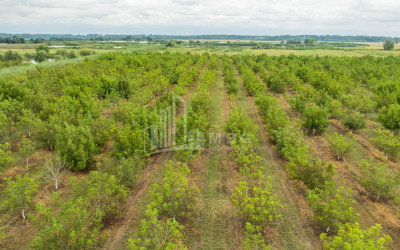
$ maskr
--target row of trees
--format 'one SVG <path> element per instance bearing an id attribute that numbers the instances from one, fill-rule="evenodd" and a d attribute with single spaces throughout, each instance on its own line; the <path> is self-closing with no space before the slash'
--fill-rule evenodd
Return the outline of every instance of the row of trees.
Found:
<path id="1" fill-rule="evenodd" d="M 266 244 L 264 240 L 264 230 L 273 222 L 281 218 L 280 210 L 282 206 L 280 201 L 277 196 L 273 193 L 269 177 L 264 175 L 265 165 L 265 161 L 255 149 L 258 144 L 257 135 L 257 127 L 244 111 L 235 104 L 226 123 L 225 131 L 229 134 L 236 135 L 229 142 L 231 149 L 230 157 L 240 164 L 240 172 L 242 176 L 242 180 L 237 185 L 234 192 L 231 197 L 231 200 L 239 212 L 246 222 L 245 231 L 245 238 L 243 244 L 243 249 L 271 249 Z M 230 86 L 234 83 L 237 90 L 239 86 L 229 57 L 224 56 L 223 63 L 225 79 L 224 80 L 227 93 L 232 95 Z"/>
<path id="2" fill-rule="evenodd" d="M 321 160 L 313 156 L 309 150 L 302 133 L 293 123 L 288 117 L 285 110 L 279 105 L 277 99 L 271 95 L 267 95 L 264 91 L 254 93 L 259 110 L 266 124 L 272 140 L 276 143 L 278 149 L 288 161 L 287 168 L 291 177 L 300 180 L 308 187 L 307 194 L 307 198 L 314 211 L 314 218 L 331 234 L 345 229 L 345 227 L 356 227 L 357 224 L 350 224 L 357 221 L 358 215 L 353 208 L 354 202 L 351 197 L 352 190 L 349 188 L 337 187 L 336 183 L 331 180 L 335 170 L 333 164 L 323 164 Z M 321 114 L 318 106 L 311 106 L 305 114 L 306 118 L 303 124 L 307 128 L 317 129 L 326 127 L 326 125 L 321 127 L 315 126 L 317 124 L 324 124 L 325 122 L 318 122 L 322 116 L 322 121 L 329 119 L 327 114 L 313 116 L 312 114 Z M 378 232 L 378 234 L 363 240 L 363 244 L 370 244 L 369 241 L 377 239 L 383 245 L 387 244 L 390 239 L 388 236 L 380 237 Z M 352 242 L 337 236 L 327 239 L 325 234 L 321 235 L 328 245 L 333 241 L 338 242 L 342 245 L 351 244 Z M 242 57 L 234 57 L 235 61 L 239 68 L 239 71 L 247 71 L 247 65 Z M 336 148 L 336 145 L 343 144 L 342 138 L 333 137 L 332 140 L 332 146 Z M 366 237 L 362 231 L 358 231 L 358 237 Z M 307 104 L 304 109 L 306 111 L 308 106 Z M 253 89 L 246 86 L 246 81 L 245 84 L 246 88 Z M 296 109 L 302 105 L 297 105 Z"/>
<path id="3" fill-rule="evenodd" d="M 142 220 L 140 230 L 129 240 L 131 249 L 179 249 L 184 248 L 183 237 L 183 226 L 181 223 L 194 215 L 197 210 L 197 202 L 199 193 L 199 189 L 194 186 L 190 186 L 187 179 L 190 174 L 190 169 L 188 165 L 200 152 L 198 150 L 200 146 L 197 134 L 186 134 L 183 132 L 197 130 L 205 132 L 209 126 L 210 113 L 209 110 L 210 97 L 209 93 L 215 81 L 215 71 L 218 65 L 218 57 L 212 56 L 198 84 L 195 92 L 191 95 L 190 103 L 187 114 L 180 116 L 187 119 L 187 124 L 183 121 L 178 122 L 178 128 L 174 135 L 177 139 L 178 145 L 182 147 L 177 151 L 176 156 L 186 162 L 185 164 L 178 162 L 171 162 L 165 166 L 164 178 L 160 184 L 155 183 L 150 194 L 150 202 L 147 207 L 145 215 L 146 218 Z M 183 90 L 192 85 L 197 77 L 183 76 L 176 87 L 180 87 Z M 200 67 L 205 63 L 208 58 L 208 54 L 203 60 L 199 60 Z M 183 126 L 187 126 L 185 130 Z"/>

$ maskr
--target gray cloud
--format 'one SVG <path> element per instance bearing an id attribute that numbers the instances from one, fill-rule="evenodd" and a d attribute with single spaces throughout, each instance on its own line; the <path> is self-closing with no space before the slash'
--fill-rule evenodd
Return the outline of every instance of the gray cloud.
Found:
<path id="1" fill-rule="evenodd" d="M 330 34 L 355 35 L 359 34 L 374 35 L 400 36 L 398 29 L 400 22 L 400 2 L 393 0 L 387 0 L 383 2 L 368 0 L 305 0 L 301 1 L 291 0 L 285 1 L 267 0 L 263 1 L 255 0 L 240 1 L 236 0 L 149 0 L 143 1 L 133 0 L 57 0 L 1 0 L 0 5 L 0 32 L 18 33 L 22 32 L 49 33 L 115 33 L 202 34 L 253 34 L 260 35 L 269 34 L 273 35 L 282 34 Z"/>

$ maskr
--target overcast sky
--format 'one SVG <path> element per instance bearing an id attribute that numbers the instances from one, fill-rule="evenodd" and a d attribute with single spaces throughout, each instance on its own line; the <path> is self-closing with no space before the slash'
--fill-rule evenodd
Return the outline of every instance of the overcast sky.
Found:
<path id="1" fill-rule="evenodd" d="M 0 32 L 13 33 L 61 33 L 84 34 L 91 33 L 114 34 L 170 34 L 181 35 L 204 34 L 238 34 L 261 35 L 308 34 L 329 35 L 371 35 L 400 36 L 400 1 L 396 0 L 375 1 L 369 0 L 304 0 L 298 1 L 288 0 L 162 0 L 30 0 L 0 0 Z"/>

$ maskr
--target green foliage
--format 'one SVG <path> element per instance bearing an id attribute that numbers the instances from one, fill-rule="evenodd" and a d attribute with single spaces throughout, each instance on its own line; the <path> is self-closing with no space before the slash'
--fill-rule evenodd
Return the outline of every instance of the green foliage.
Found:
<path id="1" fill-rule="evenodd" d="M 286 90 L 286 84 L 285 80 L 280 73 L 269 77 L 269 81 L 267 83 L 268 88 L 273 92 L 276 93 L 284 93 Z"/>
<path id="2" fill-rule="evenodd" d="M 394 41 L 388 40 L 386 40 L 383 45 L 384 50 L 393 50 L 395 46 L 395 45 Z"/>
<path id="3" fill-rule="evenodd" d="M 231 112 L 228 120 L 226 123 L 225 131 L 236 135 L 242 135 L 250 133 L 255 133 L 256 129 L 257 129 L 256 126 L 252 120 L 248 118 L 247 114 L 239 107 L 234 107 Z"/>
<path id="4" fill-rule="evenodd" d="M 0 241 L 7 237 L 7 235 L 5 231 L 7 227 L 5 226 L 0 226 Z M 2 220 L 0 220 L 0 223 L 2 223 Z"/>
<path id="5" fill-rule="evenodd" d="M 19 151 L 22 156 L 26 159 L 26 165 L 29 166 L 29 156 L 34 152 L 35 148 L 32 141 L 24 135 L 22 136 L 21 142 L 18 147 L 19 147 Z"/>
<path id="6" fill-rule="evenodd" d="M 379 115 L 378 119 L 386 129 L 396 130 L 400 130 L 400 105 L 398 104 L 392 104 L 388 107 L 384 107 L 379 111 Z"/>
<path id="7" fill-rule="evenodd" d="M 318 105 L 313 104 L 313 105 L 304 109 L 304 116 L 305 118 L 303 123 L 303 127 L 307 129 L 309 133 L 312 132 L 312 134 L 319 133 L 325 131 L 328 126 L 330 123 L 329 119 L 329 115 L 326 109 L 327 108 L 316 106 Z"/>
<path id="8" fill-rule="evenodd" d="M 363 174 L 359 178 L 360 184 L 368 190 L 377 196 L 378 201 L 380 197 L 389 198 L 398 198 L 398 194 L 396 194 L 396 191 L 399 192 L 400 182 L 400 174 L 398 171 L 392 170 L 388 168 L 387 164 L 383 162 L 379 163 L 374 163 L 372 159 L 368 161 L 363 161 L 360 166 Z"/>
<path id="9" fill-rule="evenodd" d="M 88 56 L 96 53 L 94 52 L 96 51 L 93 51 L 85 49 L 81 49 L 79 52 L 80 55 L 83 56 Z"/>
<path id="10" fill-rule="evenodd" d="M 10 143 L 7 142 L 3 144 L 0 144 L 0 170 L 9 167 L 13 161 L 13 157 L 12 156 Z"/>
<path id="11" fill-rule="evenodd" d="M 386 154 L 386 161 L 388 157 L 389 154 L 392 158 L 397 158 L 400 154 L 400 137 L 395 135 L 390 131 L 385 129 L 378 129 L 378 135 L 376 138 L 372 139 L 375 145 Z"/>
<path id="12" fill-rule="evenodd" d="M 362 129 L 366 127 L 366 123 L 363 115 L 357 112 L 351 112 L 347 114 L 346 113 L 343 124 L 349 129 L 351 130 L 351 134 L 354 130 L 357 130 Z"/>
<path id="13" fill-rule="evenodd" d="M 237 186 L 234 193 L 232 195 L 231 199 L 235 206 L 239 209 L 245 220 L 257 225 L 263 226 L 266 223 L 272 222 L 281 217 L 279 210 L 282 206 L 279 200 L 276 195 L 272 194 L 271 187 L 270 183 L 259 182 L 256 186 L 251 187 L 247 181 L 240 181 Z"/>
<path id="14" fill-rule="evenodd" d="M 12 211 L 18 211 L 22 213 L 22 218 L 24 219 L 26 218 L 25 214 L 25 210 L 34 204 L 33 197 L 38 193 L 38 189 L 39 185 L 32 175 L 27 174 L 22 177 L 19 173 L 14 181 L 11 177 L 4 178 L 7 184 L 3 192 L 3 200 L 1 206 Z"/>
<path id="15" fill-rule="evenodd" d="M 104 164 L 103 171 L 108 174 L 115 176 L 118 182 L 118 184 L 129 188 L 136 187 L 141 173 L 144 167 L 144 163 L 146 163 L 141 160 L 132 158 L 127 159 L 123 158 L 119 160 L 114 158 L 103 158 L 103 166 Z"/>
<path id="16" fill-rule="evenodd" d="M 359 214 L 354 211 L 353 206 L 354 202 L 351 197 L 352 191 L 350 188 L 345 189 L 344 187 L 337 188 L 334 183 L 328 183 L 323 189 L 316 188 L 313 190 L 307 190 L 307 197 L 314 212 L 314 217 L 320 224 L 320 225 L 325 227 L 327 232 L 330 230 L 336 231 L 341 224 L 354 222 L 358 219 Z"/>
<path id="17" fill-rule="evenodd" d="M 252 97 L 258 95 L 256 94 L 263 91 L 264 90 L 264 86 L 262 82 L 260 82 L 256 76 L 254 74 L 248 67 L 244 65 L 245 66 L 239 67 L 239 72 L 241 73 L 244 84 L 246 89 Z"/>
<path id="18" fill-rule="evenodd" d="M 35 61 L 41 63 L 39 62 L 44 62 L 48 57 L 48 53 L 46 51 L 42 50 L 38 51 L 36 54 L 35 52 L 34 59 Z"/>
<path id="19" fill-rule="evenodd" d="M 236 96 L 238 91 L 238 85 L 239 85 L 238 81 L 235 77 L 234 71 L 231 64 L 230 59 L 228 56 L 224 56 L 223 59 L 223 65 L 224 81 L 228 95 L 231 95 Z"/>
<path id="20" fill-rule="evenodd" d="M 66 56 L 68 57 L 66 58 L 73 59 L 77 57 L 74 51 L 70 51 Z"/>
<path id="21" fill-rule="evenodd" d="M 56 151 L 59 156 L 64 159 L 70 168 L 74 171 L 81 171 L 91 167 L 94 162 L 93 156 L 97 153 L 98 150 L 95 143 L 92 135 L 88 126 L 77 126 L 65 124 L 65 128 L 57 135 L 56 140 Z"/>
<path id="22" fill-rule="evenodd" d="M 338 161 L 339 160 L 341 156 L 342 157 L 350 152 L 354 144 L 355 138 L 348 135 L 347 138 L 344 136 L 335 132 L 331 135 L 326 135 L 328 141 L 332 150 L 336 153 Z"/>
<path id="23" fill-rule="evenodd" d="M 260 226 L 256 226 L 252 224 L 248 221 L 245 226 L 245 238 L 243 244 L 243 249 L 246 250 L 256 250 L 254 249 L 266 250 L 271 249 L 271 247 L 266 245 L 264 241 L 263 236 L 261 233 L 261 228 Z"/>
<path id="24" fill-rule="evenodd" d="M 173 41 L 169 41 L 166 45 L 167 49 L 169 47 L 175 47 L 176 43 Z"/>
<path id="25" fill-rule="evenodd" d="M 303 112 L 307 106 L 308 101 L 309 101 L 307 97 L 303 95 L 299 94 L 298 94 L 291 98 L 289 102 L 290 102 L 291 108 L 292 110 L 299 113 L 303 113 Z"/>
<path id="26" fill-rule="evenodd" d="M 182 240 L 183 236 L 181 232 L 183 230 L 183 226 L 179 224 L 176 220 L 167 219 L 166 221 L 158 219 L 158 211 L 155 209 L 151 209 L 149 206 L 146 212 L 146 219 L 142 220 L 140 229 L 138 233 L 133 238 L 129 240 L 130 245 L 129 246 L 130 249 L 152 249 L 161 250 L 165 249 L 169 250 L 178 249 L 186 249 L 183 244 Z"/>
<path id="27" fill-rule="evenodd" d="M 307 46 L 315 46 L 317 44 L 317 40 L 312 38 L 307 38 L 304 40 L 304 44 Z"/>
<path id="28" fill-rule="evenodd" d="M 187 178 L 190 173 L 190 169 L 184 164 L 179 163 L 173 164 L 171 162 L 166 167 L 165 176 L 161 185 L 154 184 L 153 190 L 150 195 L 153 201 L 151 204 L 152 208 L 156 209 L 160 215 L 172 218 L 183 219 L 190 218 L 195 210 L 199 192 L 198 187 L 189 187 Z"/>
<path id="29" fill-rule="evenodd" d="M 326 105 L 327 108 L 331 118 L 339 119 L 340 118 L 343 116 L 342 104 L 341 103 L 339 100 L 330 100 Z"/>
<path id="30" fill-rule="evenodd" d="M 48 46 L 44 45 L 39 45 L 36 49 L 35 47 L 35 51 L 38 52 L 43 51 L 47 53 L 49 53 L 50 48 Z"/>
<path id="31" fill-rule="evenodd" d="M 324 183 L 331 181 L 332 177 L 336 172 L 336 167 L 330 163 L 324 164 L 319 157 L 313 158 L 312 156 L 304 146 L 300 148 L 294 148 L 293 156 L 289 157 L 289 161 L 287 165 L 287 170 L 291 178 L 299 180 L 303 182 L 310 189 L 319 188 L 323 187 Z"/>
<path id="32" fill-rule="evenodd" d="M 96 171 L 91 171 L 89 178 L 83 178 L 79 183 L 75 177 L 72 177 L 70 181 L 72 184 L 73 199 L 76 200 L 82 199 L 85 203 L 86 207 L 101 213 L 100 217 L 103 222 L 117 217 L 120 211 L 120 205 L 125 202 L 129 191 L 126 187 L 119 185 L 115 175 L 110 175 Z"/>
<path id="33" fill-rule="evenodd" d="M 19 52 L 14 52 L 11 50 L 9 50 L 5 52 L 4 55 L 0 55 L 0 61 L 13 61 L 22 62 L 22 58 L 20 54 L 17 53 Z"/>
<path id="34" fill-rule="evenodd" d="M 93 212 L 85 208 L 85 201 L 81 199 L 70 201 L 61 199 L 54 195 L 55 197 L 54 208 L 48 207 L 41 204 L 37 206 L 38 216 L 31 218 L 36 229 L 36 237 L 31 241 L 30 246 L 34 249 L 95 249 L 101 246 L 105 239 L 105 235 L 101 233 L 101 211 L 98 210 Z"/>
<path id="35" fill-rule="evenodd" d="M 328 250 L 339 249 L 361 249 L 380 250 L 389 249 L 388 243 L 392 241 L 391 237 L 387 235 L 381 235 L 380 231 L 382 228 L 380 224 L 373 226 L 366 230 L 361 229 L 359 223 L 355 222 L 357 223 L 351 224 L 347 223 L 339 226 L 338 234 L 332 237 L 328 237 L 325 233 L 321 234 L 320 237 L 324 242 L 324 248 Z"/>

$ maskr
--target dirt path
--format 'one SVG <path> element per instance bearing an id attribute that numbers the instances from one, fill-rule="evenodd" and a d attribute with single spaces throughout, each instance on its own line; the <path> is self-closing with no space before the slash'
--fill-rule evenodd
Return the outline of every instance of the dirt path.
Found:
<path id="1" fill-rule="evenodd" d="M 163 172 L 162 169 L 166 163 L 173 159 L 173 152 L 162 152 L 162 153 L 153 155 L 150 159 L 150 163 L 144 170 L 140 177 L 139 183 L 131 192 L 127 200 L 125 209 L 117 221 L 106 229 L 109 235 L 107 241 L 103 247 L 103 249 L 119 249 L 124 248 L 125 244 L 124 240 L 133 222 L 139 222 L 140 217 L 137 215 L 144 215 L 145 209 L 148 203 L 145 197 L 148 193 L 156 179 L 160 179 Z M 187 101 L 189 99 L 190 95 L 203 75 L 206 65 L 205 63 L 195 84 L 189 87 L 186 93 L 182 98 Z M 183 113 L 183 107 L 180 107 L 177 111 L 177 116 Z M 136 225 L 137 228 L 140 225 Z"/>
<path id="2" fill-rule="evenodd" d="M 284 249 L 318 249 L 322 248 L 321 242 L 317 234 L 313 230 L 314 226 L 310 217 L 312 212 L 305 200 L 303 192 L 299 189 L 296 190 L 294 183 L 291 182 L 284 168 L 284 163 L 278 153 L 273 149 L 273 145 L 268 140 L 269 137 L 264 124 L 258 112 L 258 108 L 255 104 L 253 97 L 247 96 L 247 91 L 245 90 L 243 82 L 236 68 L 235 69 L 237 75 L 241 86 L 239 90 L 239 94 L 240 106 L 247 110 L 251 118 L 255 121 L 258 126 L 258 130 L 260 141 L 260 154 L 266 159 L 269 164 L 266 169 L 266 174 L 271 177 L 272 188 L 280 199 L 284 207 L 282 211 L 282 220 L 278 222 L 276 235 L 268 235 L 273 239 L 268 239 L 273 248 Z"/>

